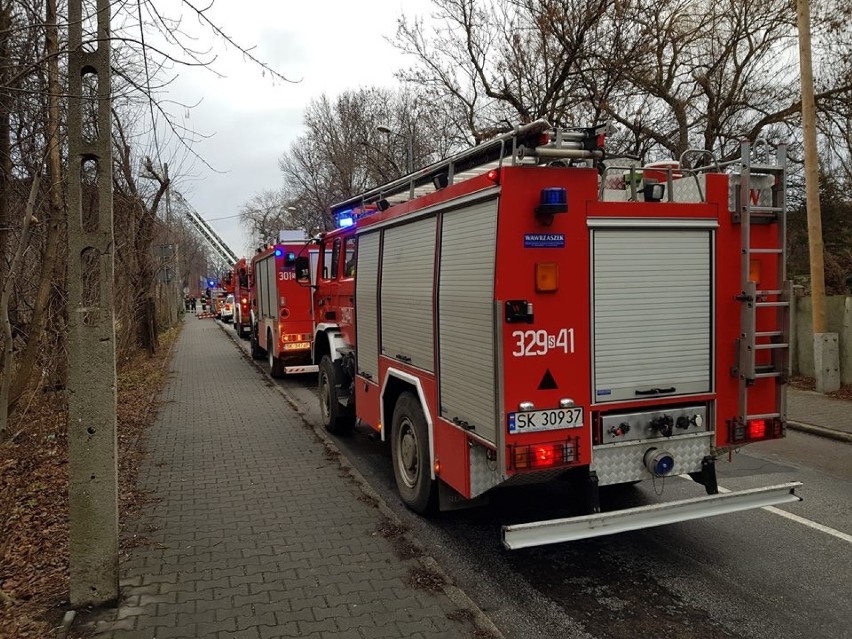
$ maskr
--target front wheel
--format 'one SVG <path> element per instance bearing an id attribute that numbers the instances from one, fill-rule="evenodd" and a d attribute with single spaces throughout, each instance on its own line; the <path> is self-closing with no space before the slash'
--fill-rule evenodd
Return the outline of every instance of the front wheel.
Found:
<path id="1" fill-rule="evenodd" d="M 393 415 L 391 439 L 391 448 L 394 473 L 400 497 L 408 508 L 422 514 L 435 511 L 437 503 L 437 487 L 431 476 L 428 429 L 426 421 L 419 401 L 415 395 L 409 392 L 403 392 L 397 400 Z"/>
<path id="2" fill-rule="evenodd" d="M 353 412 L 340 404 L 338 391 L 341 380 L 341 376 L 329 355 L 324 355 L 320 361 L 318 380 L 318 391 L 320 402 L 322 422 L 325 429 L 332 434 L 341 435 L 349 433 L 354 425 L 354 416 Z"/>

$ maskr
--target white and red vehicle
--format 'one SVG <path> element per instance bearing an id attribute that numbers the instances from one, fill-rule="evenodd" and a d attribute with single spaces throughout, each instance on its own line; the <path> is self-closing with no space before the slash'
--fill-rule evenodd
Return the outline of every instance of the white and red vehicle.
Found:
<path id="1" fill-rule="evenodd" d="M 304 252 L 306 239 L 299 242 L 295 240 L 271 246 L 255 255 L 251 262 L 251 280 L 253 284 L 250 297 L 251 335 L 251 354 L 256 359 L 267 358 L 271 377 L 278 378 L 288 374 L 316 372 L 317 368 L 312 362 L 313 324 L 311 290 L 298 282 L 297 263 L 300 253 Z M 308 266 L 301 267 L 307 278 Z"/>
<path id="2" fill-rule="evenodd" d="M 241 337 L 249 337 L 251 330 L 251 320 L 250 301 L 252 284 L 251 279 L 251 268 L 245 257 L 241 259 L 234 264 L 233 272 L 234 315 L 233 319 L 235 332 Z"/>
<path id="3" fill-rule="evenodd" d="M 345 432 L 358 418 L 389 441 L 397 485 L 403 502 L 418 513 L 470 503 L 497 486 L 573 478 L 587 499 L 589 515 L 503 527 L 503 542 L 510 549 L 607 534 L 798 500 L 797 482 L 720 495 L 714 465 L 721 454 L 749 443 L 784 436 L 790 287 L 784 276 L 784 150 L 758 166 L 746 144 L 740 160 L 725 169 L 694 170 L 673 162 L 639 168 L 604 159 L 600 130 L 553 130 L 541 120 L 332 207 L 340 228 L 322 236 L 315 305 L 314 362 L 320 366 L 319 387 L 324 426 L 333 433 Z M 686 474 L 705 486 L 706 495 L 601 514 L 597 487 Z"/>

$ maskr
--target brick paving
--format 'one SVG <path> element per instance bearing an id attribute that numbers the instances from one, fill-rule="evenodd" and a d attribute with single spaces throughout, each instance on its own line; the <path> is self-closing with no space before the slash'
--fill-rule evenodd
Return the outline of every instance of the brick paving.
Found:
<path id="1" fill-rule="evenodd" d="M 832 431 L 837 431 L 852 436 L 852 401 L 831 398 L 819 393 L 803 390 L 788 388 L 787 415 L 789 419 L 802 424 L 815 426 Z"/>
<path id="2" fill-rule="evenodd" d="M 175 347 L 171 377 L 157 418 L 144 443 L 149 453 L 140 471 L 140 484 L 154 498 L 130 525 L 130 533 L 151 542 L 136 547 L 122 567 L 122 599 L 118 608 L 96 623 L 96 639 L 154 639 L 208 637 L 218 639 L 270 639 L 280 637 L 368 639 L 374 637 L 436 638 L 471 637 L 472 627 L 447 617 L 465 618 L 443 590 L 436 593 L 409 586 L 409 572 L 421 566 L 416 559 L 400 559 L 387 539 L 376 533 L 381 516 L 352 481 L 281 396 L 212 321 L 189 318 Z"/>

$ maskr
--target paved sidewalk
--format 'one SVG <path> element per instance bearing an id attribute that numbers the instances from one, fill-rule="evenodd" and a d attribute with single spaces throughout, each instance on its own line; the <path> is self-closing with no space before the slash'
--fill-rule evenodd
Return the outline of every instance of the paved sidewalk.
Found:
<path id="1" fill-rule="evenodd" d="M 135 548 L 122 567 L 122 600 L 119 608 L 97 623 L 97 639 L 164 639 L 174 637 L 227 639 L 408 637 L 421 638 L 473 637 L 470 611 L 459 608 L 417 559 L 400 558 L 390 540 L 378 532 L 383 515 L 363 492 L 263 375 L 243 357 L 213 321 L 188 318 L 176 346 L 172 374 L 158 418 L 144 442 L 149 453 L 140 473 L 140 484 L 155 498 L 131 524 L 130 533 L 152 542 Z"/>
<path id="2" fill-rule="evenodd" d="M 831 398 L 816 392 L 796 389 L 788 387 L 787 398 L 787 415 L 789 425 L 793 428 L 846 441 L 852 442 L 852 401 Z"/>

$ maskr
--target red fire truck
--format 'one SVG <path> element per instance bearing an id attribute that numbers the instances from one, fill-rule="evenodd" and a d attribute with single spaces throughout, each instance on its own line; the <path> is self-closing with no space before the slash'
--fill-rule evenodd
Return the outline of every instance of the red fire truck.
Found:
<path id="1" fill-rule="evenodd" d="M 503 527 L 503 544 L 516 548 L 602 535 L 798 500 L 796 482 L 737 492 L 718 491 L 715 464 L 722 454 L 745 444 L 784 436 L 790 287 L 785 275 L 785 150 L 743 145 L 740 160 L 693 169 L 674 161 L 646 167 L 604 156 L 602 130 L 555 130 L 540 120 L 332 207 L 339 228 L 321 237 L 315 308 L 314 362 L 319 366 L 319 391 L 324 427 L 336 434 L 350 429 L 357 418 L 389 440 L 396 481 L 403 503 L 419 513 L 471 503 L 498 486 L 572 478 L 587 499 L 588 515 Z M 601 514 L 597 487 L 686 475 L 704 486 L 706 495 Z"/>
<path id="2" fill-rule="evenodd" d="M 270 246 L 253 257 L 251 263 L 251 280 L 253 284 L 249 301 L 250 305 L 251 331 L 250 338 L 252 358 L 260 359 L 266 356 L 271 377 L 280 378 L 287 374 L 316 372 L 317 368 L 312 362 L 313 322 L 311 298 L 311 291 L 296 280 L 303 278 L 297 271 L 297 260 L 306 249 L 306 238 L 302 232 L 281 231 L 281 243 Z M 303 266 L 304 278 L 308 277 L 309 267 Z M 308 257 L 302 257 L 306 264 Z"/>
<path id="3" fill-rule="evenodd" d="M 233 268 L 233 282 L 234 286 L 233 290 L 235 307 L 234 312 L 234 330 L 241 338 L 250 336 L 251 330 L 251 322 L 250 301 L 251 289 L 252 285 L 251 280 L 251 270 L 246 258 L 242 258 L 236 262 Z"/>

